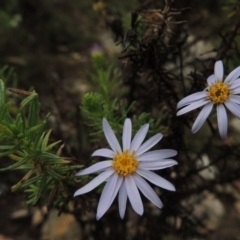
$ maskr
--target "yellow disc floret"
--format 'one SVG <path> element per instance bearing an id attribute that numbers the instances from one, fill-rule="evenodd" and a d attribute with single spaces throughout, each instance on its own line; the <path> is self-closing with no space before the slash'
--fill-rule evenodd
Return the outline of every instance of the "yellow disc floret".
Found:
<path id="1" fill-rule="evenodd" d="M 223 103 L 228 99 L 230 94 L 230 90 L 228 85 L 222 82 L 217 82 L 208 88 L 208 96 L 211 101 L 215 104 L 219 104 Z"/>
<path id="2" fill-rule="evenodd" d="M 128 150 L 127 150 L 122 153 L 117 153 L 113 159 L 113 161 L 112 165 L 116 173 L 125 177 L 126 176 L 130 175 L 136 172 L 139 163 L 135 158 L 135 152 L 134 152 L 130 154 Z"/>

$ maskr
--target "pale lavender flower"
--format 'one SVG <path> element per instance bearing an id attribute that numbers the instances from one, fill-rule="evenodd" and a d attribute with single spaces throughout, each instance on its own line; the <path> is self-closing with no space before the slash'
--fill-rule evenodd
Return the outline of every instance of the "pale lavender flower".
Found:
<path id="1" fill-rule="evenodd" d="M 194 93 L 184 98 L 177 104 L 177 108 L 183 108 L 177 112 L 177 116 L 179 116 L 186 113 L 203 106 L 203 107 L 195 121 L 192 127 L 192 132 L 196 133 L 202 126 L 212 110 L 213 106 L 216 105 L 217 113 L 217 119 L 219 132 L 221 137 L 223 138 L 227 137 L 228 121 L 226 110 L 226 106 L 234 116 L 240 119 L 240 96 L 238 95 L 240 92 L 240 67 L 238 67 L 231 72 L 226 78 L 225 80 L 223 79 L 224 75 L 224 71 L 222 61 L 216 61 L 214 69 L 214 74 L 208 77 L 207 82 L 208 85 L 207 88 L 200 92 Z"/>
<path id="2" fill-rule="evenodd" d="M 144 179 L 144 178 L 157 186 L 171 191 L 175 191 L 175 187 L 169 182 L 150 170 L 157 170 L 167 168 L 177 164 L 175 160 L 168 158 L 175 156 L 177 151 L 170 149 L 157 150 L 146 152 L 161 140 L 162 134 L 158 133 L 142 144 L 142 143 L 146 136 L 150 124 L 146 124 L 141 127 L 132 140 L 132 124 L 130 119 L 126 119 L 124 123 L 122 138 L 122 148 L 120 145 L 116 137 L 107 120 L 103 119 L 102 123 L 105 136 L 111 149 L 104 148 L 95 151 L 91 156 L 100 156 L 112 160 L 105 160 L 97 163 L 77 173 L 76 176 L 80 176 L 89 174 L 102 172 L 86 185 L 75 192 L 74 196 L 76 196 L 87 193 L 105 181 L 106 183 L 102 192 L 98 205 L 96 218 L 100 219 L 110 207 L 116 196 L 118 194 L 119 211 L 121 219 L 124 217 L 128 198 L 135 212 L 142 216 L 143 212 L 143 204 L 140 196 L 139 191 L 154 204 L 161 209 L 163 205 L 158 196 L 152 188 Z"/>

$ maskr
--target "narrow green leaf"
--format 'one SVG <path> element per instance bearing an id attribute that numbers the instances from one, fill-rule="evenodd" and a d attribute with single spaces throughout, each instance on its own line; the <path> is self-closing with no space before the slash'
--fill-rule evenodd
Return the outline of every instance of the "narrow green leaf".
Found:
<path id="1" fill-rule="evenodd" d="M 23 108 L 26 107 L 27 103 L 28 104 L 36 98 L 38 97 L 38 94 L 34 92 L 32 92 L 32 94 L 24 99 L 21 103 L 20 105 L 22 109 Z"/>
<path id="2" fill-rule="evenodd" d="M 61 158 L 57 159 L 44 159 L 44 163 L 47 165 L 49 165 L 60 166 L 65 165 L 70 163 L 70 161 L 66 160 L 64 160 Z"/>
<path id="3" fill-rule="evenodd" d="M 26 117 L 24 116 L 26 116 L 24 112 L 24 110 L 22 110 L 20 114 L 21 116 L 22 121 L 23 125 L 22 123 L 22 128 L 20 129 L 22 133 L 26 133 L 25 132 L 27 128 L 26 121 Z"/>
<path id="4" fill-rule="evenodd" d="M 11 104 L 10 102 L 5 104 L 1 106 L 0 107 L 0 122 L 4 121 L 2 120 L 7 120 L 8 115 L 9 115 L 8 111 L 9 107 Z"/>
<path id="5" fill-rule="evenodd" d="M 39 157 L 47 159 L 52 159 L 61 160 L 61 157 L 58 156 L 54 154 L 48 152 L 44 152 L 40 155 L 42 156 L 39 156 Z"/>
<path id="6" fill-rule="evenodd" d="M 38 100 L 38 96 L 36 96 L 30 103 L 28 118 L 28 123 L 29 127 L 32 127 L 36 125 L 37 123 L 38 125 L 39 119 L 40 105 Z"/>
<path id="7" fill-rule="evenodd" d="M 21 113 L 18 113 L 16 117 L 15 123 L 16 122 L 17 123 L 23 120 L 22 119 Z"/>
<path id="8" fill-rule="evenodd" d="M 13 136 L 13 132 L 6 126 L 2 124 L 0 124 L 0 133 L 2 133 L 9 136 Z"/>
<path id="9" fill-rule="evenodd" d="M 57 155 L 52 153 L 47 152 L 43 152 L 41 155 L 41 157 L 52 159 L 56 159 L 61 158 Z"/>
<path id="10" fill-rule="evenodd" d="M 4 100 L 5 96 L 5 87 L 4 83 L 0 78 L 0 108 L 4 105 L 5 99 Z"/>
<path id="11" fill-rule="evenodd" d="M 39 139 L 39 135 L 35 136 L 34 140 L 34 144 L 33 149 L 36 150 L 40 150 L 42 153 L 41 147 L 43 139 L 45 135 L 45 132 L 44 131 L 40 137 Z"/>
<path id="12" fill-rule="evenodd" d="M 5 117 L 5 121 L 9 123 L 13 123 L 14 121 L 12 117 L 11 116 L 7 110 Z"/>
<path id="13" fill-rule="evenodd" d="M 17 88 L 18 81 L 18 77 L 16 73 L 14 71 L 12 77 L 13 78 L 12 82 L 12 86 L 13 88 Z"/>
<path id="14" fill-rule="evenodd" d="M 34 198 L 33 204 L 36 204 L 41 196 L 42 193 L 46 185 L 45 183 L 46 183 L 47 176 L 43 175 L 42 176 L 42 177 L 39 183 L 38 187 L 37 192 Z"/>
<path id="15" fill-rule="evenodd" d="M 0 70 L 0 75 L 2 79 L 3 77 L 5 72 L 6 72 L 9 67 L 8 65 L 4 65 Z"/>
<path id="16" fill-rule="evenodd" d="M 38 134 L 39 134 L 39 133 L 42 129 L 44 125 L 45 127 L 45 123 L 40 123 L 42 124 L 39 124 L 30 128 L 26 131 L 26 136 L 28 136 L 34 133 L 35 135 Z"/>
<path id="17" fill-rule="evenodd" d="M 26 165 L 24 164 L 26 163 L 32 158 L 28 156 L 29 157 L 24 158 L 20 161 L 19 161 L 12 165 L 8 167 L 0 169 L 0 172 L 10 170 L 16 169 L 22 165 Z M 1 156 L 3 154 L 0 154 L 0 158 Z"/>
<path id="18" fill-rule="evenodd" d="M 50 151 L 53 147 L 62 142 L 62 140 L 60 140 L 51 144 L 46 147 L 45 151 Z"/>
<path id="19" fill-rule="evenodd" d="M 12 67 L 10 67 L 6 70 L 8 70 L 7 74 L 5 76 L 5 85 L 7 83 L 10 78 L 13 74 L 14 68 Z"/>
<path id="20" fill-rule="evenodd" d="M 21 187 L 26 187 L 32 184 L 37 184 L 38 181 L 39 183 L 40 179 L 41 181 L 42 175 L 37 175 L 29 179 L 21 184 Z"/>
<path id="21" fill-rule="evenodd" d="M 63 176 L 62 176 L 50 168 L 47 168 L 46 171 L 49 175 L 53 177 L 54 179 L 59 180 L 63 178 Z"/>
<path id="22" fill-rule="evenodd" d="M 47 118 L 48 118 L 48 116 L 47 114 L 46 120 L 44 120 L 42 124 L 42 128 L 39 129 L 38 132 L 34 138 L 33 150 L 34 149 L 40 149 L 41 147 L 42 140 L 45 127 Z M 41 142 L 40 140 L 41 137 Z"/>
<path id="23" fill-rule="evenodd" d="M 17 127 L 15 123 L 13 123 L 9 125 L 9 129 L 11 130 L 14 135 L 17 135 L 19 132 Z"/>
<path id="24" fill-rule="evenodd" d="M 14 148 L 14 145 L 7 145 L 3 146 L 0 146 L 0 150 L 8 150 Z"/>
<path id="25" fill-rule="evenodd" d="M 43 141 L 42 139 L 42 144 L 41 148 L 44 152 L 44 149 L 46 149 L 49 139 L 49 137 L 51 133 L 52 130 L 49 130 L 45 135 Z"/>
<path id="26" fill-rule="evenodd" d="M 10 66 L 7 65 L 3 66 L 0 70 L 0 78 L 2 78 L 5 84 L 7 83 L 10 78 L 13 74 L 14 68 L 12 67 L 8 67 Z"/>
<path id="27" fill-rule="evenodd" d="M 76 165 L 74 166 L 66 166 L 64 167 L 60 166 L 62 167 L 58 169 L 58 174 L 60 174 L 67 175 L 65 174 L 69 171 L 78 170 L 84 167 L 82 166 L 84 165 Z"/>
<path id="28" fill-rule="evenodd" d="M 18 136 L 21 137 L 23 137 L 25 132 L 25 125 L 22 119 L 17 123 L 18 132 L 19 132 Z"/>
<path id="29" fill-rule="evenodd" d="M 38 188 L 39 187 L 33 184 L 31 184 L 28 189 L 24 190 L 24 192 L 32 192 L 33 194 L 34 196 L 36 192 Z M 39 175 L 37 176 L 41 178 L 43 176 Z"/>
<path id="30" fill-rule="evenodd" d="M 31 170 L 36 166 L 33 164 L 28 164 L 26 165 L 20 166 L 16 169 L 19 170 Z"/>

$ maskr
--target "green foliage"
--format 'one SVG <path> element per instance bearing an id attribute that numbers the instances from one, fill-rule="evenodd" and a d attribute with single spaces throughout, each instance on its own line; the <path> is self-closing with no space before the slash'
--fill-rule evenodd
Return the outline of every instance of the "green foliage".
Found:
<path id="1" fill-rule="evenodd" d="M 238 12 L 240 8 L 240 2 L 237 0 L 231 0 L 225 1 L 227 0 L 221 0 L 222 8 L 227 14 L 227 17 L 230 18 L 236 15 Z"/>
<path id="2" fill-rule="evenodd" d="M 15 87 L 17 86 L 17 83 L 18 79 L 13 67 L 10 67 L 6 65 L 1 68 L 0 69 L 0 79 L 2 79 L 2 81 L 6 84 L 8 83 L 11 78 L 12 81 L 12 86 Z M 5 95 L 5 92 L 2 94 Z"/>
<path id="3" fill-rule="evenodd" d="M 119 91 L 120 83 L 120 82 L 117 75 L 118 71 L 117 69 L 114 69 L 114 65 L 109 63 L 105 61 L 104 55 L 100 53 L 95 54 L 94 52 L 92 55 L 92 62 L 95 69 L 96 73 L 89 73 L 91 79 L 92 85 L 95 89 L 97 89 L 102 96 L 103 100 L 107 103 L 111 102 L 114 98 L 116 95 L 114 90 L 118 89 L 118 96 L 121 96 L 121 91 Z"/>
<path id="4" fill-rule="evenodd" d="M 12 187 L 12 191 L 20 190 L 25 192 L 28 196 L 27 204 L 36 205 L 41 199 L 42 204 L 47 204 L 49 208 L 53 205 L 65 205 L 72 194 L 73 185 L 79 180 L 74 177 L 74 173 L 83 166 L 72 165 L 70 160 L 60 156 L 59 151 L 55 154 L 53 150 L 62 141 L 50 142 L 51 130 L 46 130 L 46 125 L 49 114 L 42 121 L 39 117 L 40 111 L 40 104 L 38 99 L 38 95 L 35 91 L 30 92 L 12 88 L 10 90 L 14 93 L 20 95 L 23 99 L 16 111 L 12 111 L 13 105 L 8 99 L 6 92 L 5 85 L 11 78 L 16 82 L 17 79 L 12 68 L 5 66 L 0 71 L 0 75 L 3 80 L 0 80 L 0 160 L 7 157 L 14 161 L 13 164 L 1 169 L 0 172 L 7 171 L 20 170 L 24 175 L 21 180 Z M 121 82 L 118 75 L 118 71 L 108 64 L 101 53 L 93 54 L 92 61 L 95 68 L 96 72 L 90 74 L 91 80 L 94 86 L 98 86 L 98 92 L 87 92 L 83 98 L 81 108 L 87 120 L 87 125 L 91 127 L 91 134 L 95 142 L 103 137 L 102 132 L 102 119 L 106 117 L 117 134 L 120 138 L 124 120 L 133 112 L 135 107 L 135 102 L 129 104 L 120 99 L 122 94 L 124 94 L 124 89 L 120 88 Z M 150 113 L 142 113 L 138 116 L 133 116 L 133 131 L 136 132 L 144 123 L 149 122 L 154 133 L 159 132 L 160 119 L 156 120 L 151 119 Z M 117 98 L 115 98 L 117 92 Z"/>
<path id="5" fill-rule="evenodd" d="M 47 198 L 56 187 L 61 185 L 64 191 L 56 191 L 56 196 L 52 199 L 52 203 L 56 204 L 55 199 L 58 198 L 58 203 L 66 202 L 66 197 L 72 194 L 68 189 L 74 182 L 74 172 L 82 166 L 77 165 L 73 166 L 70 161 L 65 159 L 58 153 L 56 154 L 52 153 L 53 148 L 58 145 L 62 141 L 57 141 L 49 144 L 49 141 L 51 130 L 45 131 L 48 116 L 48 114 L 42 122 L 39 118 L 40 110 L 40 105 L 38 99 L 38 94 L 35 92 L 28 92 L 17 89 L 14 89 L 14 92 L 25 96 L 20 105 L 19 113 L 12 117 L 10 113 L 11 103 L 5 100 L 5 85 L 4 81 L 0 79 L 0 154 L 1 160 L 7 156 L 15 161 L 13 164 L 5 168 L 0 169 L 0 171 L 13 170 L 21 170 L 25 175 L 21 180 L 12 187 L 12 192 L 20 189 L 28 194 L 28 199 L 27 203 L 34 205 L 44 196 L 43 201 L 47 204 Z"/>
<path id="6" fill-rule="evenodd" d="M 123 125 L 124 120 L 133 112 L 136 104 L 137 103 L 133 102 L 129 104 L 121 100 L 119 100 L 124 92 L 123 88 L 121 88 L 121 80 L 113 73 L 118 71 L 112 67 L 114 66 L 106 63 L 103 54 L 93 54 L 92 57 L 92 61 L 96 72 L 90 74 L 91 81 L 95 84 L 93 85 L 99 87 L 98 92 L 94 92 L 86 93 L 83 98 L 81 108 L 87 120 L 86 123 L 91 128 L 92 132 L 89 134 L 93 137 L 93 141 L 97 141 L 103 137 L 102 132 L 102 119 L 106 118 L 112 127 L 115 131 L 116 135 L 121 136 Z M 133 132 L 135 132 L 146 122 L 150 124 L 150 129 L 149 134 L 154 134 L 159 132 L 163 127 L 160 129 L 161 118 L 153 119 L 150 113 L 142 112 L 139 116 L 133 115 L 132 119 L 133 125 Z M 113 89 L 117 89 L 116 91 Z M 117 98 L 115 98 L 117 94 Z"/>

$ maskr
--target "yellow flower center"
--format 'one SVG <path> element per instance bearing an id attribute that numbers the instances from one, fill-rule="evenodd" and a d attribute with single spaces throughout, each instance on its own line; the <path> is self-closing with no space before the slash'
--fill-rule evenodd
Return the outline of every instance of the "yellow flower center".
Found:
<path id="1" fill-rule="evenodd" d="M 122 153 L 117 153 L 113 159 L 113 161 L 112 165 L 116 173 L 125 177 L 126 176 L 130 175 L 136 172 L 139 162 L 135 159 L 134 154 L 135 156 L 135 152 L 134 152 L 130 154 L 127 149 Z"/>
<path id="2" fill-rule="evenodd" d="M 228 99 L 230 94 L 230 90 L 228 85 L 222 82 L 218 82 L 209 87 L 208 92 L 208 96 L 213 103 L 215 104 L 219 104 L 223 103 Z"/>

